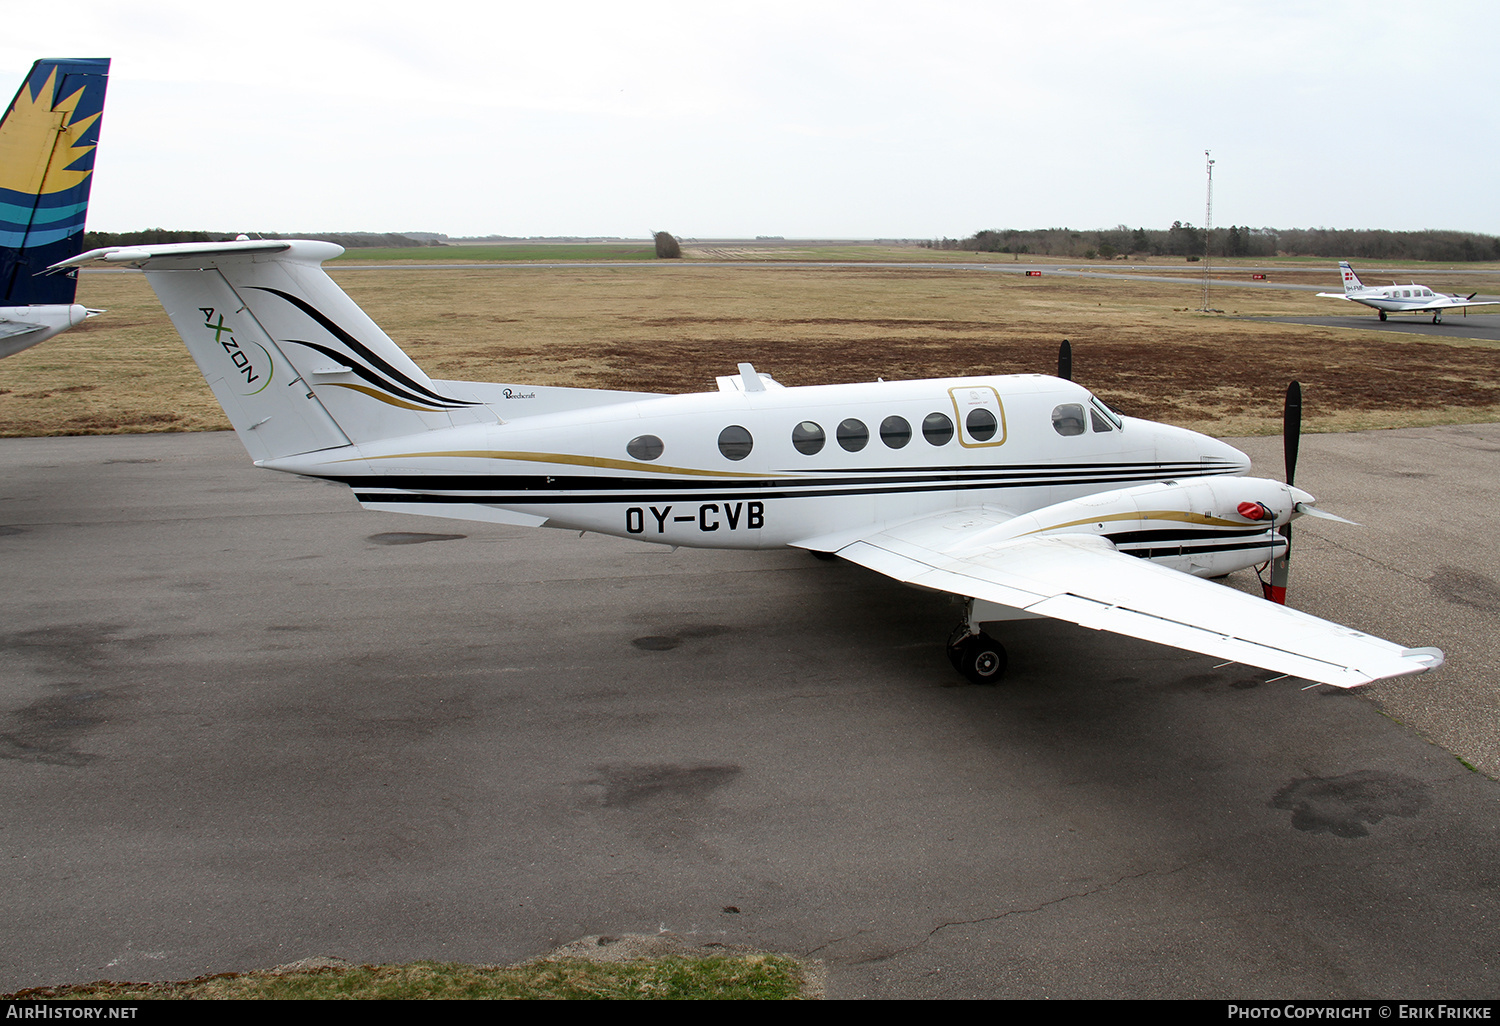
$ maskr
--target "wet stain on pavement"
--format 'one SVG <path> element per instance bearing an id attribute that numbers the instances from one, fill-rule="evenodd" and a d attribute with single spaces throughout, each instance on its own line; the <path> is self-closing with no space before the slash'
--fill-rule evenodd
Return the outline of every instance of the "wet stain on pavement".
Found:
<path id="1" fill-rule="evenodd" d="M 717 789 L 741 774 L 741 766 L 730 764 L 684 764 L 662 763 L 630 766 L 608 766 L 599 768 L 599 778 L 589 783 L 602 789 L 602 805 L 609 808 L 628 808 L 651 804 L 695 804 L 704 800 Z"/>
<path id="2" fill-rule="evenodd" d="M 77 750 L 76 745 L 83 735 L 105 721 L 104 711 L 110 697 L 109 693 L 91 689 L 83 683 L 53 684 L 52 694 L 6 715 L 0 722 L 5 727 L 0 732 L 0 759 L 57 765 L 82 766 L 94 761 L 100 756 Z"/>
<path id="3" fill-rule="evenodd" d="M 1500 585 L 1489 577 L 1459 567 L 1445 566 L 1437 569 L 1428 582 L 1429 588 L 1436 596 L 1450 602 L 1486 611 L 1500 610 Z"/>
<path id="4" fill-rule="evenodd" d="M 1330 778 L 1308 777 L 1291 781 L 1278 792 L 1269 805 L 1292 812 L 1292 826 L 1298 830 L 1313 833 L 1331 833 L 1338 837 L 1353 838 L 1368 836 L 1370 827 L 1389 817 L 1412 818 L 1430 802 L 1427 784 L 1398 774 L 1366 770 Z"/>

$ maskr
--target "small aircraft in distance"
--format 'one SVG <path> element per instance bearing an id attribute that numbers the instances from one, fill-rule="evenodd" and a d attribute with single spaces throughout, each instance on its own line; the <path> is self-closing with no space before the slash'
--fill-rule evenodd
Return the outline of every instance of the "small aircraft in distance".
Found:
<path id="1" fill-rule="evenodd" d="M 1441 323 L 1442 310 L 1487 305 L 1497 305 L 1497 301 L 1475 301 L 1476 292 L 1467 296 L 1440 293 L 1416 283 L 1401 285 L 1394 283 L 1390 286 L 1364 286 L 1347 261 L 1341 261 L 1339 265 L 1345 290 L 1341 293 L 1318 293 L 1318 297 L 1344 299 L 1369 306 L 1378 311 L 1379 320 L 1386 321 L 1389 313 L 1431 313 L 1433 324 Z"/>
<path id="2" fill-rule="evenodd" d="M 43 276 L 49 266 L 80 253 L 110 64 L 109 59 L 46 59 L 36 61 L 0 122 L 0 358 L 15 354 L 103 312 L 75 304 L 77 275 Z"/>
<path id="3" fill-rule="evenodd" d="M 1249 457 L 1224 442 L 1180 428 L 1122 416 L 1074 381 L 1066 345 L 1056 377 L 1034 374 L 786 387 L 744 362 L 710 393 L 678 395 L 430 379 L 328 276 L 320 265 L 343 250 L 326 242 L 245 239 L 236 241 L 104 248 L 61 262 L 60 270 L 95 261 L 143 269 L 256 466 L 342 482 L 370 509 L 599 533 L 677 546 L 754 549 L 791 546 L 844 558 L 905 583 L 964 597 L 966 611 L 947 648 L 953 665 L 974 683 L 992 683 L 1005 672 L 1006 652 L 981 625 L 1036 616 L 1052 617 L 1341 687 L 1434 668 L 1444 656 L 1435 648 L 1406 648 L 1203 579 L 1270 563 L 1267 597 L 1283 601 L 1292 518 L 1323 515 L 1310 494 L 1292 486 L 1301 395 L 1288 392 L 1287 483 L 1244 477 Z"/>

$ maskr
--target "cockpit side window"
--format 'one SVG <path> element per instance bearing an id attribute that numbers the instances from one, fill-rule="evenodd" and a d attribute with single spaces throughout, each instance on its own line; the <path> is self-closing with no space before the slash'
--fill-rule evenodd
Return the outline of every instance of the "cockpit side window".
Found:
<path id="1" fill-rule="evenodd" d="M 1074 436 L 1084 434 L 1086 426 L 1083 404 L 1070 403 L 1058 405 L 1052 412 L 1052 425 L 1059 435 L 1066 436 Z"/>

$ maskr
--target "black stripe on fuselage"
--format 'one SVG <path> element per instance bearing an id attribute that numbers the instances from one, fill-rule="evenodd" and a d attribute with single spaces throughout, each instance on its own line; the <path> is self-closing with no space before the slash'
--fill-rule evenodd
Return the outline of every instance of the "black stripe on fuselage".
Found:
<path id="1" fill-rule="evenodd" d="M 1006 465 L 994 467 L 954 466 L 927 468 L 877 468 L 824 472 L 838 476 L 778 476 L 714 479 L 711 488 L 736 490 L 796 487 L 830 487 L 914 483 L 961 482 L 977 478 L 1004 480 L 1045 477 L 1048 483 L 1071 483 L 1076 479 L 1091 480 L 1124 475 L 1146 481 L 1168 480 L 1177 477 L 1221 476 L 1233 468 L 1184 462 L 1171 464 L 1129 463 Z M 425 491 L 481 490 L 550 491 L 668 490 L 685 487 L 711 487 L 702 478 L 682 476 L 642 477 L 579 475 L 452 474 L 448 475 L 331 475 L 327 477 L 355 488 L 383 488 Z"/>
<path id="2" fill-rule="evenodd" d="M 472 478 L 459 477 L 345 478 L 361 502 L 478 503 L 501 505 L 566 505 L 600 503 L 694 502 L 728 498 L 758 500 L 986 490 L 1106 484 L 1122 486 L 1213 474 L 1195 466 L 1190 471 L 1179 467 L 1120 470 L 1069 471 L 1062 474 L 979 473 L 959 476 L 946 474 L 835 480 L 769 479 L 705 483 L 678 479 L 663 481 L 635 478 L 562 477 L 527 477 L 518 479 L 508 477 Z M 485 491 L 486 484 L 508 490 Z M 397 479 L 407 487 L 392 484 Z"/>

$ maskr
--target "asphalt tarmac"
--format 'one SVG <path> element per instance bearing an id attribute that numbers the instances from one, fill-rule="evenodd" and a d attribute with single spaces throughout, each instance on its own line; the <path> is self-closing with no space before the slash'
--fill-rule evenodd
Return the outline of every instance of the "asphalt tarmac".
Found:
<path id="1" fill-rule="evenodd" d="M 1309 317 L 1247 318 L 1270 323 L 1294 324 L 1321 327 L 1336 327 L 1453 339 L 1461 339 L 1500 342 L 1500 314 L 1471 314 L 1466 317 L 1456 312 L 1447 313 L 1440 324 L 1432 324 L 1430 316 L 1392 315 L 1382 323 L 1372 311 L 1368 314 Z"/>
<path id="2" fill-rule="evenodd" d="M 1012 673 L 1001 687 L 971 687 L 950 671 L 941 646 L 958 613 L 944 596 L 908 590 L 857 567 L 792 552 L 673 551 L 617 539 L 362 512 L 345 488 L 255 470 L 229 434 L 0 440 L 0 542 L 7 585 L 0 599 L 0 848 L 0 990 L 94 979 L 154 980 L 271 966 L 322 953 L 361 962 L 520 960 L 584 935 L 671 931 L 692 942 L 749 944 L 825 961 L 830 997 L 1496 997 L 1500 930 L 1495 856 L 1500 784 L 1460 761 L 1497 771 L 1500 569 L 1492 521 L 1500 424 L 1305 438 L 1297 483 L 1364 528 L 1298 521 L 1292 604 L 1407 644 L 1444 646 L 1449 663 L 1433 673 L 1344 693 L 1048 620 L 1007 625 Z M 1279 472 L 1279 440 L 1246 442 L 1262 474 Z"/>

